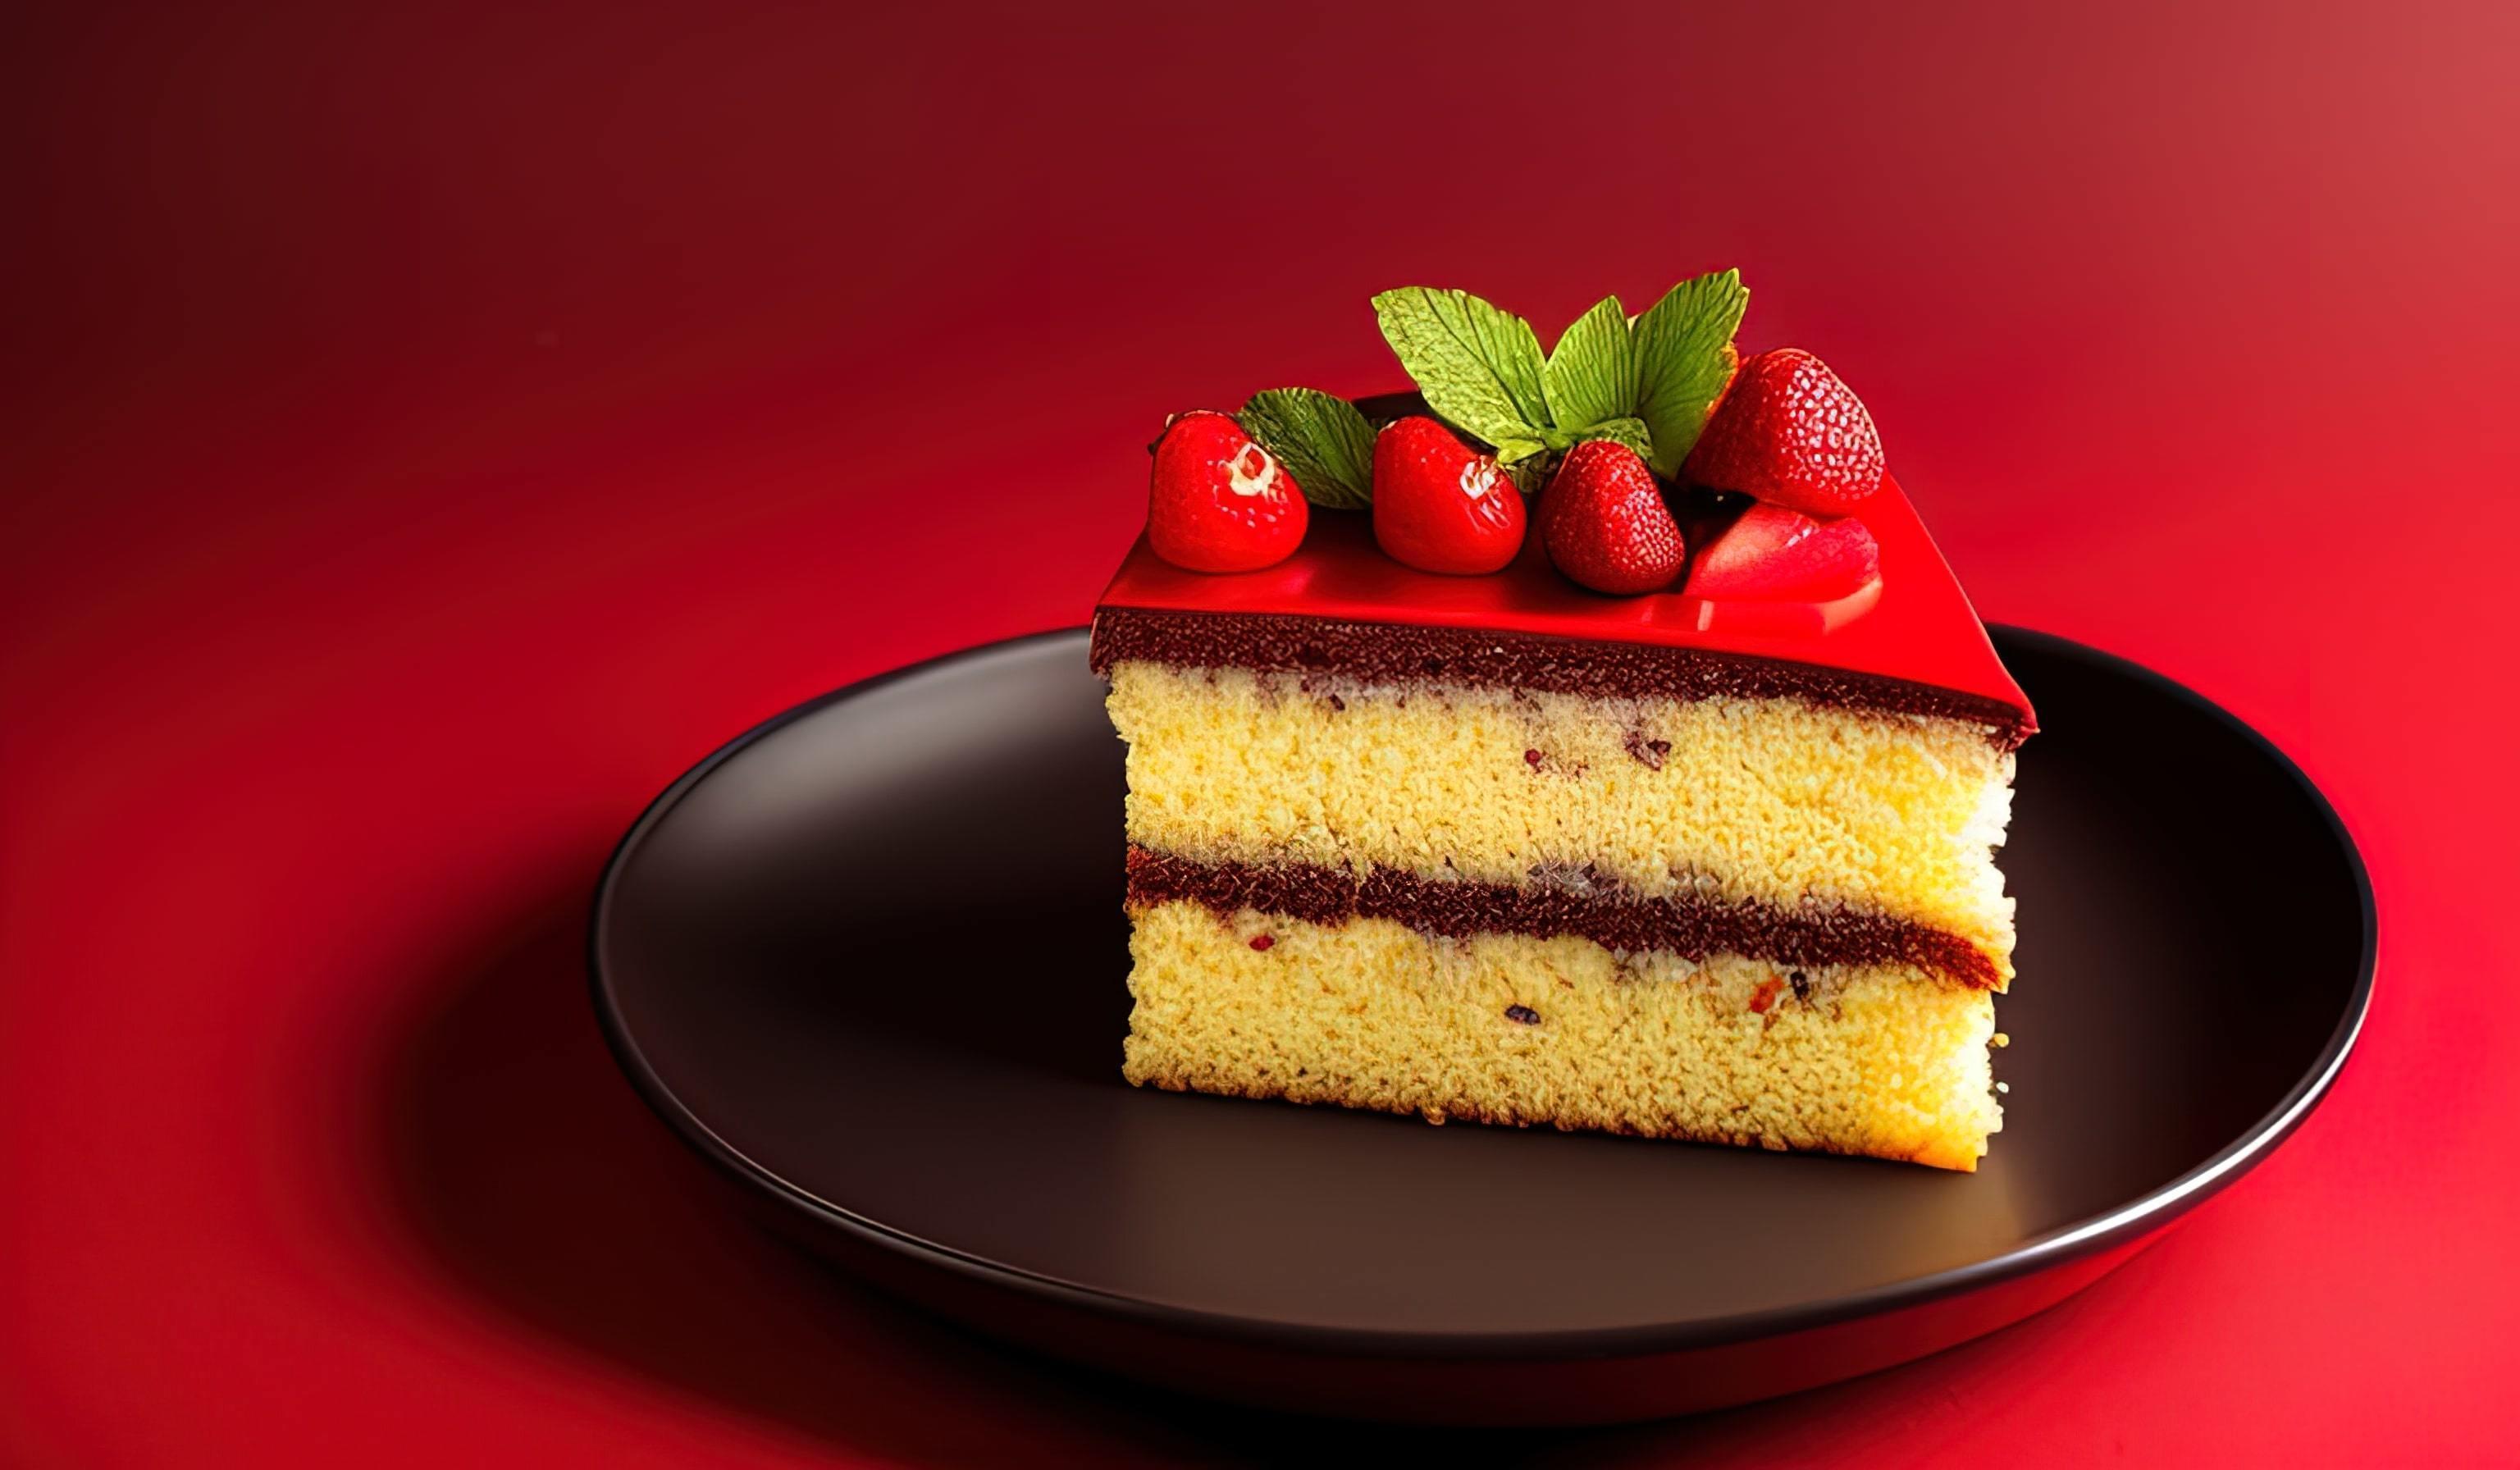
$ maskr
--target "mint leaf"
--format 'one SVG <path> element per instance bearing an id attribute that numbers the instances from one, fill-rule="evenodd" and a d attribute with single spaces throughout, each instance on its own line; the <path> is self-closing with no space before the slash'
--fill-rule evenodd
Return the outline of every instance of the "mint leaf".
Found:
<path id="1" fill-rule="evenodd" d="M 1500 442 L 1494 446 L 1494 456 L 1502 466 L 1511 466 L 1537 456 L 1543 456 L 1552 452 L 1552 447 L 1544 440 L 1527 436 L 1514 436 Z"/>
<path id="2" fill-rule="evenodd" d="M 1637 361 L 1631 349 L 1629 320 L 1615 294 L 1597 304 L 1564 331 L 1546 361 L 1544 388 L 1552 423 L 1561 426 L 1594 424 L 1635 413 L 1638 394 Z"/>
<path id="3" fill-rule="evenodd" d="M 1545 366 L 1535 333 L 1527 322 L 1464 291 L 1404 287 L 1375 295 L 1372 300 L 1382 334 L 1435 415 L 1491 445 L 1532 436 L 1531 430 L 1551 423 L 1543 380 Z"/>
<path id="4" fill-rule="evenodd" d="M 1638 378 L 1635 411 L 1650 434 L 1650 467 L 1665 476 L 1676 475 L 1703 427 L 1708 412 L 1728 381 L 1737 357 L 1730 343 L 1747 303 L 1736 269 L 1703 275 L 1676 286 L 1633 325 L 1633 345 Z"/>
<path id="5" fill-rule="evenodd" d="M 1265 390 L 1251 395 L 1236 418 L 1245 432 L 1284 467 L 1308 500 L 1328 509 L 1363 510 L 1371 505 L 1373 427 L 1349 401 L 1315 389 L 1295 387 Z"/>
<path id="6" fill-rule="evenodd" d="M 1630 415 L 1606 420 L 1572 431 L 1570 444 L 1598 439 L 1608 439 L 1626 446 L 1650 462 L 1652 458 L 1653 442 L 1646 424 L 1640 419 Z"/>
<path id="7" fill-rule="evenodd" d="M 1498 447 L 1500 468 L 1511 483 L 1526 496 L 1539 494 L 1543 488 L 1555 456 L 1546 445 L 1528 440 L 1516 440 Z"/>

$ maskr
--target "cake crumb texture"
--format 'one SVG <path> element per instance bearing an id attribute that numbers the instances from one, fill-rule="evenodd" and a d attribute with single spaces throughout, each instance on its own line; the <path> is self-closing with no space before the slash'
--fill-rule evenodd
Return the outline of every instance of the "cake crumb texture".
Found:
<path id="1" fill-rule="evenodd" d="M 1855 906 L 1957 934 L 1982 950 L 2002 982 L 2011 976 L 2012 906 L 1992 857 L 2008 820 L 2012 759 L 1974 723 L 1933 716 L 1822 707 L 1784 698 L 1618 698 L 1438 684 L 1392 686 L 1124 660 L 1112 666 L 1109 711 L 1128 747 L 1127 835 L 1134 844 L 1204 863 L 1302 863 L 1497 883 L 1582 883 L 1595 874 L 1641 895 Z"/>
<path id="2" fill-rule="evenodd" d="M 1991 994 L 1903 966 L 1826 966 L 1787 972 L 1765 960 L 1725 954 L 1694 961 L 1667 953 L 1618 954 L 1583 938 L 1483 934 L 1461 940 L 1422 935 L 1393 920 L 1361 917 L 1331 926 L 1245 910 L 1222 916 L 1194 901 L 1133 907 L 1133 1014 L 1123 1072 L 1136 1085 L 1478 1121 L 1873 1156 L 1972 1171 L 2001 1123 L 1987 1047 L 1995 1026 Z"/>

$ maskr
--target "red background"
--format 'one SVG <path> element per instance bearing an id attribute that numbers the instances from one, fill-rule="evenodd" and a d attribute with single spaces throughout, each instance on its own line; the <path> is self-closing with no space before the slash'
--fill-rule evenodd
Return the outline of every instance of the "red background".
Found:
<path id="1" fill-rule="evenodd" d="M 648 796 L 733 731 L 840 682 L 971 642 L 1079 621 L 1142 512 L 1143 445 L 1165 412 L 1292 380 L 1358 392 L 1393 382 L 1364 298 L 1394 283 L 1462 284 L 1558 327 L 1605 289 L 1639 306 L 1681 275 L 1737 262 L 1755 290 L 1745 340 L 1814 347 L 1867 396 L 1901 473 L 1986 614 L 2084 639 L 2192 683 L 2293 751 L 2359 833 L 2379 887 L 2383 981 L 2362 1048 L 2326 1105 L 2273 1161 L 2116 1277 L 2027 1326 L 1875 1379 L 1681 1425 L 1469 1446 L 1600 1461 L 1753 1463 L 1859 1451 L 1873 1463 L 2489 1458 L 2520 1452 L 2506 1361 L 2520 1330 L 2520 1192 L 2510 743 L 2520 325 L 2520 28 L 2505 6 L 2276 10 L 1776 7 L 1730 17 L 1648 7 L 1299 8 L 1191 14 L 622 5 L 12 13 L 0 50 L 7 200 L 0 552 L 0 1458 L 32 1465 L 518 1461 L 650 1465 L 1228 1457 L 1315 1449 L 1322 1431 L 1162 1401 L 997 1354 L 827 1279 L 718 1210 L 608 1065 L 583 1002 L 576 935 L 600 860 Z"/>

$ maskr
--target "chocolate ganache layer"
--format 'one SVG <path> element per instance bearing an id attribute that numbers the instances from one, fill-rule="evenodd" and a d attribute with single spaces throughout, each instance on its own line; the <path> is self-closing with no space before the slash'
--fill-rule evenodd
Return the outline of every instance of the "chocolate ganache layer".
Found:
<path id="1" fill-rule="evenodd" d="M 1993 988 L 2001 977 L 1992 959 L 1961 937 L 1904 919 L 1844 908 L 1637 895 L 1584 869 L 1526 886 L 1430 879 L 1376 867 L 1361 879 L 1345 870 L 1305 864 L 1258 865 L 1199 863 L 1132 845 L 1127 856 L 1127 902 L 1133 909 L 1170 901 L 1195 901 L 1223 915 L 1246 909 L 1332 926 L 1357 916 L 1386 918 L 1427 933 L 1458 939 L 1488 931 L 1536 937 L 1578 936 L 1618 952 L 1664 951 L 1697 961 L 1715 954 L 1735 954 L 1794 966 L 1908 964 L 1973 988 Z"/>
<path id="2" fill-rule="evenodd" d="M 1597 698 L 1793 698 L 1823 707 L 1947 718 L 1983 726 L 2000 749 L 2016 749 L 2036 728 L 2022 710 L 1969 693 L 1848 671 L 1720 651 L 1407 624 L 1365 623 L 1282 614 L 1212 613 L 1108 606 L 1097 609 L 1091 638 L 1091 667 L 1101 675 L 1122 660 L 1261 672 L 1334 675 L 1380 686 L 1429 682 L 1532 690 Z"/>

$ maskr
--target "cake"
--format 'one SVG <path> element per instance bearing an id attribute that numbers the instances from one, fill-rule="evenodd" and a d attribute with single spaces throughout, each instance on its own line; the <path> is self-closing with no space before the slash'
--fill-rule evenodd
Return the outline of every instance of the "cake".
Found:
<path id="1" fill-rule="evenodd" d="M 1731 343 L 1742 294 L 1731 273 L 1685 284 L 1640 319 L 1604 301 L 1521 375 L 1517 332 L 1459 333 L 1515 414 L 1467 401 L 1460 375 L 1429 359 L 1426 334 L 1505 314 L 1460 292 L 1385 293 L 1376 312 L 1423 398 L 1353 404 L 1301 389 L 1257 396 L 1241 413 L 1180 415 L 1157 443 L 1148 526 L 1098 602 L 1090 648 L 1127 755 L 1126 856 L 1134 1002 L 1122 1072 L 1135 1085 L 1503 1124 L 1863 1155 L 1970 1171 L 2002 1123 L 1989 1047 L 2001 1045 L 1992 1002 L 2012 980 L 2012 910 L 1992 855 L 2004 834 L 2014 755 L 2036 719 L 1881 455 L 1868 414 L 1817 359 L 1788 349 L 1741 362 Z M 1550 390 L 1585 351 L 1608 364 L 1588 403 Z"/>

